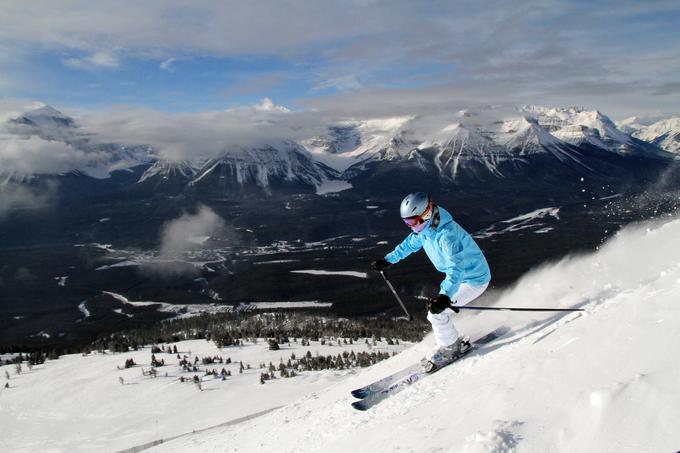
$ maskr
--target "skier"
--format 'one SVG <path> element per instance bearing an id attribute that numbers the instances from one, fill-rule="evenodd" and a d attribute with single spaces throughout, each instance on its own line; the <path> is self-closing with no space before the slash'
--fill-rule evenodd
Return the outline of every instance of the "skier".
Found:
<path id="1" fill-rule="evenodd" d="M 440 286 L 439 293 L 427 301 L 428 318 L 432 326 L 437 345 L 436 349 L 421 362 L 424 371 L 433 372 L 439 364 L 450 362 L 471 346 L 462 341 L 453 323 L 452 315 L 459 312 L 457 307 L 465 305 L 480 296 L 487 289 L 490 279 L 490 270 L 484 255 L 473 239 L 452 217 L 446 210 L 434 204 L 428 194 L 417 192 L 406 196 L 401 203 L 400 212 L 403 221 L 413 231 L 395 249 L 384 257 L 372 262 L 372 269 L 381 272 L 415 252 L 423 248 L 435 268 L 446 275 Z"/>

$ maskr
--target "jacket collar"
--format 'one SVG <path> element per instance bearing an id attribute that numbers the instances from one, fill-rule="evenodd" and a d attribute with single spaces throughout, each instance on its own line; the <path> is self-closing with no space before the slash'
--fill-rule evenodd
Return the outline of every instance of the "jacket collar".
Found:
<path id="1" fill-rule="evenodd" d="M 440 217 L 440 212 L 439 207 L 435 205 L 433 209 L 432 224 L 429 226 L 435 230 L 437 230 L 439 226 L 441 218 Z"/>

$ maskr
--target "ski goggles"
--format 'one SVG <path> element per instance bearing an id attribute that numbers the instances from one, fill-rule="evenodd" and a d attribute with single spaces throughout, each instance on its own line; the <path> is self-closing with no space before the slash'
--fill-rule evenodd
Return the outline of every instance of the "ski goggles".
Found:
<path id="1" fill-rule="evenodd" d="M 416 229 L 425 222 L 431 217 L 432 209 L 432 202 L 430 201 L 427 207 L 423 212 L 423 213 L 417 216 L 410 217 L 402 219 L 407 226 L 412 229 Z"/>

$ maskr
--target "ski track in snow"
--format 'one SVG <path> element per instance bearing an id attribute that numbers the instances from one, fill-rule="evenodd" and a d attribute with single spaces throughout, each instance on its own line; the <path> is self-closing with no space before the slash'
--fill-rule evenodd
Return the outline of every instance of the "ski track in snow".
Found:
<path id="1" fill-rule="evenodd" d="M 306 452 L 389 451 L 414 452 L 495 452 L 596 451 L 641 452 L 678 451 L 677 428 L 680 423 L 680 392 L 676 391 L 680 364 L 667 358 L 668 351 L 680 349 L 680 330 L 658 326 L 672 320 L 680 321 L 680 309 L 677 303 L 680 292 L 680 220 L 625 228 L 595 254 L 564 259 L 526 275 L 517 285 L 500 296 L 498 305 L 582 307 L 586 312 L 538 314 L 489 312 L 457 317 L 460 330 L 477 335 L 507 323 L 512 331 L 490 344 L 482 346 L 460 362 L 433 375 L 364 413 L 351 410 L 349 391 L 415 362 L 427 348 L 426 340 L 403 353 L 263 417 L 241 424 L 178 440 L 151 451 L 243 452 L 250 451 Z"/>

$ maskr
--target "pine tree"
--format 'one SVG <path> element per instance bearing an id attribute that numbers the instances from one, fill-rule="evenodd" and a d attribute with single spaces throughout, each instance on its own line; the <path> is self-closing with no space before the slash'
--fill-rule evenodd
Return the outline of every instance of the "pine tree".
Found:
<path id="1" fill-rule="evenodd" d="M 279 350 L 280 348 L 279 344 L 276 339 L 272 338 L 268 340 L 269 348 L 269 350 Z"/>

